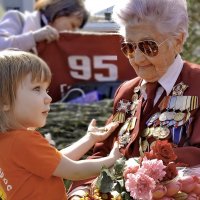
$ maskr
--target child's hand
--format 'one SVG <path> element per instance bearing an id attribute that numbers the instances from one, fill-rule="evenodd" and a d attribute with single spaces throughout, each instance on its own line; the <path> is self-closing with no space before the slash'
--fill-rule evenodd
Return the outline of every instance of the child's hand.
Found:
<path id="1" fill-rule="evenodd" d="M 112 122 L 108 124 L 104 127 L 99 127 L 101 128 L 96 127 L 96 120 L 94 119 L 90 122 L 87 133 L 95 143 L 98 142 L 105 140 L 118 126 L 120 124 L 116 122 Z"/>
<path id="2" fill-rule="evenodd" d="M 122 155 L 119 150 L 119 146 L 118 142 L 115 142 L 113 147 L 109 155 L 110 156 L 115 158 L 116 160 L 120 158 L 121 156 L 122 158 Z"/>

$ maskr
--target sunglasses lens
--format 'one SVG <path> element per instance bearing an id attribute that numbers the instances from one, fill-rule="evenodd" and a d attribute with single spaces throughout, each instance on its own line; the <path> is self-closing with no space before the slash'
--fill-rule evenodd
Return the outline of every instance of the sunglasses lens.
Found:
<path id="1" fill-rule="evenodd" d="M 133 43 L 132 43 L 125 42 L 121 44 L 121 49 L 125 56 L 129 58 L 132 58 L 134 56 L 135 48 L 136 50 L 136 45 Z"/>
<path id="2" fill-rule="evenodd" d="M 142 41 L 138 43 L 138 46 L 140 50 L 141 51 L 146 55 L 152 57 L 156 56 L 158 53 L 158 44 L 157 46 L 156 42 L 149 40 L 145 40 L 147 41 Z"/>

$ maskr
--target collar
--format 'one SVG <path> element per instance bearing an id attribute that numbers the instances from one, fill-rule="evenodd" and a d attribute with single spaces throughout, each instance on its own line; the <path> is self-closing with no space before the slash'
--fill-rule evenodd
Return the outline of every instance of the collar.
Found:
<path id="1" fill-rule="evenodd" d="M 173 88 L 173 87 L 179 76 L 183 67 L 183 61 L 180 55 L 181 54 L 178 54 L 175 59 L 174 61 L 169 67 L 167 71 L 158 81 L 159 83 L 163 88 L 166 92 L 168 96 L 169 95 Z M 141 87 L 142 88 L 144 89 L 144 86 L 147 82 L 148 81 L 142 80 Z"/>
<path id="2" fill-rule="evenodd" d="M 169 95 L 173 88 L 173 87 L 175 84 L 182 70 L 183 66 L 183 64 L 184 64 L 182 59 L 180 55 L 178 54 L 174 61 L 170 66 L 167 71 L 159 80 L 160 85 L 164 88 L 167 94 L 168 95 Z"/>

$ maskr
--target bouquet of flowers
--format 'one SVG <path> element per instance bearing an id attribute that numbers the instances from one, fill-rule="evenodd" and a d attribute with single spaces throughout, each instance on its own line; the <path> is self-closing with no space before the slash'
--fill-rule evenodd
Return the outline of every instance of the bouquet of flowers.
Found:
<path id="1" fill-rule="evenodd" d="M 125 158 L 121 158 L 117 160 L 113 168 L 109 169 L 107 168 L 103 168 L 99 176 L 94 182 L 92 186 L 89 194 L 82 198 L 82 200 L 144 200 L 200 200 L 200 180 L 199 167 L 191 168 L 184 167 L 180 167 L 180 165 L 175 163 L 177 157 L 174 152 L 171 143 L 166 141 L 162 141 L 158 140 L 152 148 L 150 152 L 145 153 L 143 157 L 137 158 L 131 158 L 127 160 Z"/>

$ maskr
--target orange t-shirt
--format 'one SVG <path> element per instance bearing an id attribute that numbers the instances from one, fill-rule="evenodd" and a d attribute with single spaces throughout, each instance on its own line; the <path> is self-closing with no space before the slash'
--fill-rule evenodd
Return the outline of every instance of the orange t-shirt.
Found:
<path id="1" fill-rule="evenodd" d="M 61 160 L 61 154 L 53 147 L 49 144 L 39 132 L 35 131 L 17 130 L 4 133 L 0 133 L 0 195 L 3 200 L 60 200 L 66 200 L 66 193 L 64 185 L 62 178 L 56 177 L 52 175 L 52 174 Z"/>

